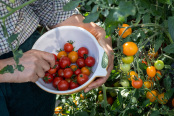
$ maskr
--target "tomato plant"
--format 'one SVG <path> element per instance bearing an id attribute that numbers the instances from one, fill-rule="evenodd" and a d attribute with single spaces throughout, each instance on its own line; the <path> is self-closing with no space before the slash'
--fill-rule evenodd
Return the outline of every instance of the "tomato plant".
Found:
<path id="1" fill-rule="evenodd" d="M 93 1 L 95 0 L 83 1 L 77 0 L 75 1 L 71 0 L 66 7 L 65 5 L 64 9 L 69 9 L 73 7 L 77 7 L 81 14 L 85 15 L 84 23 L 94 22 L 103 27 L 106 33 L 106 38 L 110 36 L 112 39 L 112 45 L 114 53 L 114 66 L 107 81 L 102 86 L 85 93 L 82 91 L 69 95 L 69 99 L 67 101 L 65 95 L 58 98 L 62 101 L 62 105 L 66 111 L 62 112 L 68 115 L 74 115 L 113 116 L 145 116 L 154 115 L 169 116 L 173 114 L 172 100 L 174 92 L 173 80 L 174 72 L 174 34 L 173 36 L 174 28 L 174 13 L 173 0 L 158 0 L 154 1 L 150 0 L 109 0 Z M 79 55 L 80 50 L 77 51 L 79 57 L 76 62 L 79 69 L 86 66 L 83 60 L 79 66 L 77 62 L 79 58 L 86 59 L 90 51 Z M 107 98 L 114 95 L 113 104 L 108 106 Z M 82 94 L 88 99 L 79 99 L 80 94 Z M 73 105 L 73 100 L 77 101 L 77 105 Z M 102 97 L 99 103 L 99 96 L 103 96 Z M 160 94 L 164 92 L 164 97 Z M 103 92 L 99 94 L 100 90 Z"/>

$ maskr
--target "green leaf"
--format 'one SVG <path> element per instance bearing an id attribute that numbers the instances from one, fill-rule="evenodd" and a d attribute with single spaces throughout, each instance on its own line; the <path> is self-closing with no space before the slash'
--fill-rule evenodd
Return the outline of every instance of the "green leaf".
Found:
<path id="1" fill-rule="evenodd" d="M 74 9 L 78 6 L 81 1 L 82 0 L 72 0 L 66 4 L 63 8 L 64 11 L 69 11 Z"/>
<path id="2" fill-rule="evenodd" d="M 10 45 L 14 40 L 16 40 L 18 36 L 18 34 L 12 34 L 7 40 L 7 41 Z"/>
<path id="3" fill-rule="evenodd" d="M 170 17 L 168 19 L 168 30 L 170 34 L 173 41 L 174 41 L 174 27 L 173 29 L 174 25 L 174 16 Z M 170 51 L 172 51 L 171 49 Z M 174 50 L 173 49 L 173 51 L 174 51 Z"/>
<path id="4" fill-rule="evenodd" d="M 171 80 L 170 76 L 168 76 L 164 78 L 163 81 L 164 86 L 166 90 L 170 90 L 171 88 L 171 84 L 172 80 Z"/>
<path id="5" fill-rule="evenodd" d="M 0 74 L 10 73 L 14 73 L 14 70 L 12 65 L 8 65 L 6 66 L 2 69 L 0 70 Z"/>
<path id="6" fill-rule="evenodd" d="M 17 65 L 18 72 L 19 71 L 23 72 L 22 71 L 24 70 L 24 66 L 22 65 Z"/>
<path id="7" fill-rule="evenodd" d="M 144 107 L 148 106 L 148 105 L 150 102 L 150 100 L 148 99 L 144 101 L 143 100 L 142 106 Z"/>
<path id="8" fill-rule="evenodd" d="M 118 12 L 122 14 L 122 15 L 127 17 L 127 16 L 131 15 L 135 15 L 136 11 L 136 9 L 134 5 L 133 5 L 131 1 L 126 1 L 128 2 L 122 1 L 119 3 L 118 10 Z"/>
<path id="9" fill-rule="evenodd" d="M 91 13 L 93 13 L 97 12 L 98 6 L 99 5 L 95 5 L 92 9 Z"/>
<path id="10" fill-rule="evenodd" d="M 108 16 L 109 12 L 109 11 L 110 10 L 106 9 L 100 13 L 106 17 Z"/>
<path id="11" fill-rule="evenodd" d="M 135 96 L 137 100 L 139 97 L 139 89 L 136 89 L 134 94 L 134 98 Z"/>
<path id="12" fill-rule="evenodd" d="M 106 68 L 108 65 L 108 55 L 106 53 L 105 51 L 102 58 L 102 64 L 101 62 L 102 68 Z"/>
<path id="13" fill-rule="evenodd" d="M 143 23 L 151 23 L 150 17 L 151 19 L 150 14 L 147 14 L 143 16 Z"/>
<path id="14" fill-rule="evenodd" d="M 78 111 L 80 112 L 75 113 L 75 116 L 89 116 L 87 112 L 83 111 L 83 112 Z"/>
<path id="15" fill-rule="evenodd" d="M 159 111 L 157 110 L 155 111 L 154 111 L 149 115 L 152 116 L 161 116 Z"/>
<path id="16" fill-rule="evenodd" d="M 92 108 L 92 110 L 90 114 L 90 116 L 95 116 L 96 114 L 96 108 Z"/>
<path id="17" fill-rule="evenodd" d="M 167 99 L 171 98 L 174 92 L 173 90 L 174 88 L 171 89 L 166 91 L 165 96 L 166 100 Z"/>
<path id="18" fill-rule="evenodd" d="M 121 96 L 121 94 L 119 90 L 117 96 L 118 94 L 118 99 L 121 106 L 123 102 L 122 94 Z"/>
<path id="19" fill-rule="evenodd" d="M 164 52 L 169 53 L 174 53 L 174 42 L 173 44 L 167 45 L 163 50 Z"/>
<path id="20" fill-rule="evenodd" d="M 160 36 L 157 40 L 156 38 L 154 45 L 155 45 L 154 48 L 155 54 L 161 46 L 163 42 L 164 41 L 163 36 Z"/>
<path id="21" fill-rule="evenodd" d="M 22 50 L 16 50 L 14 53 L 14 60 L 15 60 L 18 65 L 19 63 L 19 57 L 20 59 L 23 55 L 23 54 Z"/>
<path id="22" fill-rule="evenodd" d="M 172 0 L 159 0 L 160 3 L 172 5 Z"/>
<path id="23" fill-rule="evenodd" d="M 83 21 L 85 23 L 95 22 L 98 18 L 99 16 L 99 12 L 94 12 L 96 13 L 91 13 L 86 17 L 85 18 Z"/>

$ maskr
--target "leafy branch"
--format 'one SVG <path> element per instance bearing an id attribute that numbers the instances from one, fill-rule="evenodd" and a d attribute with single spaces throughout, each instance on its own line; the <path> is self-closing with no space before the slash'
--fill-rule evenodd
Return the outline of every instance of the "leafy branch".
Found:
<path id="1" fill-rule="evenodd" d="M 13 55 L 13 59 L 14 59 L 16 64 L 14 66 L 10 65 L 5 66 L 5 67 L 0 70 L 0 74 L 9 73 L 14 73 L 14 70 L 17 69 L 19 71 L 23 71 L 24 69 L 24 65 L 23 67 L 20 63 L 19 65 L 19 60 L 23 55 L 23 54 L 22 50 L 18 50 L 19 46 L 19 40 L 18 42 L 17 38 L 19 34 L 13 34 L 9 36 L 5 23 L 6 18 L 13 14 L 14 13 L 18 10 L 21 9 L 26 6 L 36 1 L 37 0 L 31 0 L 22 4 L 19 6 L 15 8 L 13 8 L 8 4 L 5 2 L 1 0 L 0 1 L 0 3 L 4 4 L 9 12 L 10 13 L 8 13 L 5 15 L 1 17 L 0 16 L 0 20 L 2 20 L 3 24 L 0 26 L 2 27 L 4 36 L 7 38 L 7 41 L 11 50 L 12 50 Z M 16 39 L 17 43 L 17 45 L 15 49 L 12 45 L 12 44 Z"/>

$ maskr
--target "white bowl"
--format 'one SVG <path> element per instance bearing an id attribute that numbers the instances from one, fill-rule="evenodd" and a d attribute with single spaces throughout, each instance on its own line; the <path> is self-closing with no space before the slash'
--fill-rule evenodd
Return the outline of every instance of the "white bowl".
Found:
<path id="1" fill-rule="evenodd" d="M 36 83 L 39 87 L 46 91 L 54 94 L 58 94 L 62 95 L 66 94 L 70 94 L 78 92 L 84 89 L 97 77 L 102 77 L 106 76 L 107 73 L 106 68 L 102 68 L 102 58 L 104 53 L 104 49 L 100 46 L 96 39 L 91 33 L 84 29 L 79 27 L 73 26 L 60 26 L 62 27 L 58 27 L 51 30 L 42 35 L 35 43 L 32 48 L 33 49 L 35 49 L 48 52 L 57 54 L 56 50 L 62 49 L 65 43 L 69 40 L 70 40 L 74 41 L 73 45 L 75 48 L 75 50 L 77 50 L 81 47 L 85 47 L 88 48 L 89 52 L 89 56 L 93 56 L 94 57 L 96 61 L 94 66 L 92 68 L 92 72 L 94 72 L 90 74 L 89 79 L 87 82 L 77 88 L 70 90 L 64 91 L 60 91 L 54 88 L 51 83 L 48 84 L 44 82 L 42 78 L 39 79 Z"/>

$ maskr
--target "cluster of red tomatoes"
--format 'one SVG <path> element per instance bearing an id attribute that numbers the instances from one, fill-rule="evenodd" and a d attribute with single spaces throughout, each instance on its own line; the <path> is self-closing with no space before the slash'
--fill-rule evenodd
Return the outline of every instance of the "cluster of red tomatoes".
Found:
<path id="1" fill-rule="evenodd" d="M 91 56 L 88 56 L 89 52 L 87 48 L 85 47 L 81 47 L 76 51 L 74 51 L 73 41 L 69 41 L 68 42 L 64 44 L 64 50 L 60 50 L 57 55 L 54 54 L 56 62 L 54 67 L 49 69 L 45 74 L 45 75 L 43 78 L 44 82 L 48 83 L 52 83 L 54 87 L 60 91 L 64 91 L 69 89 L 73 89 L 78 87 L 88 81 L 88 77 L 91 73 L 92 66 L 95 64 L 95 58 Z"/>

